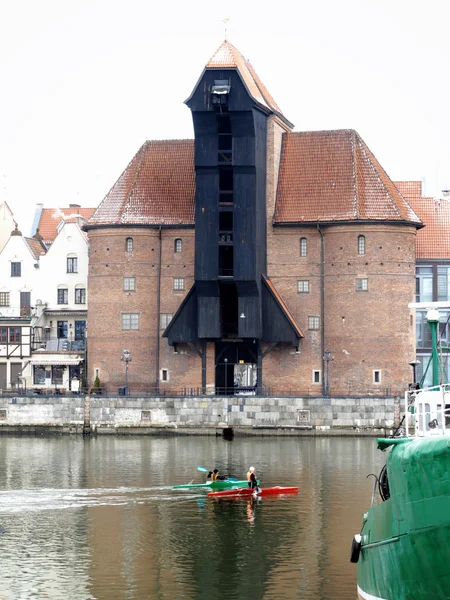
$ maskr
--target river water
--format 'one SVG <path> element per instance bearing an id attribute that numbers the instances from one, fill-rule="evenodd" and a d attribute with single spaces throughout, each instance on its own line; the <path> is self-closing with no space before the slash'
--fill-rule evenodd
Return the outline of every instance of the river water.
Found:
<path id="1" fill-rule="evenodd" d="M 353 534 L 359 532 L 362 514 L 369 508 L 374 478 L 366 479 L 367 473 L 378 473 L 385 461 L 373 438 L 235 438 L 232 442 L 213 437 L 104 437 L 85 439 L 78 437 L 0 437 L 0 600 L 139 600 L 284 599 L 356 600 L 356 566 L 348 562 Z M 254 465 L 263 486 L 281 485 L 300 486 L 299 495 L 248 500 L 218 501 L 207 497 L 204 492 L 171 489 L 172 485 L 205 479 L 196 466 L 217 467 L 221 473 L 244 479 L 248 466 Z"/>

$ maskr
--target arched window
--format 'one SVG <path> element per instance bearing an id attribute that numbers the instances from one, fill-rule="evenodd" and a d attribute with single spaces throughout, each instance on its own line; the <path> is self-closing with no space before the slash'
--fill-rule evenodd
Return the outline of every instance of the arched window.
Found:
<path id="1" fill-rule="evenodd" d="M 67 265 L 67 273 L 78 273 L 78 259 L 76 254 L 71 253 L 67 255 L 66 263 Z"/>
<path id="2" fill-rule="evenodd" d="M 133 238 L 129 237 L 127 238 L 126 239 L 126 252 L 132 252 L 133 250 Z"/>
<path id="3" fill-rule="evenodd" d="M 358 238 L 358 254 L 361 255 L 365 255 L 366 251 L 366 247 L 365 236 L 363 235 L 359 235 Z"/>
<path id="4" fill-rule="evenodd" d="M 176 238 L 174 244 L 174 252 L 177 253 L 181 253 L 182 251 L 182 241 L 180 238 Z"/>
<path id="5" fill-rule="evenodd" d="M 301 237 L 303 238 L 300 238 L 300 256 L 302 257 L 306 257 L 307 255 L 307 240 L 305 237 Z"/>

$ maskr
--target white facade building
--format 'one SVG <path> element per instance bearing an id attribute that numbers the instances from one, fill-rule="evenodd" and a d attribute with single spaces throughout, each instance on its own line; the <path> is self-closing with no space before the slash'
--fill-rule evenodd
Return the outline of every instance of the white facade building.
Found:
<path id="1" fill-rule="evenodd" d="M 29 353 L 20 353 L 21 366 L 19 376 L 23 386 L 38 392 L 64 393 L 68 390 L 79 390 L 85 354 L 85 340 L 87 309 L 88 240 L 81 228 L 85 221 L 80 217 L 59 223 L 57 235 L 47 252 L 41 239 L 23 237 L 17 230 L 13 233 L 0 254 L 0 313 L 0 327 L 2 319 L 9 319 L 7 327 L 12 327 L 9 323 L 10 319 L 23 321 L 20 326 L 32 328 L 28 334 Z M 3 388 L 9 388 L 17 379 L 19 370 L 17 352 L 10 357 L 0 344 L 0 380 L 4 376 Z M 9 336 L 9 328 L 5 335 L 10 347 Z M 12 332 L 12 338 L 21 337 Z"/>

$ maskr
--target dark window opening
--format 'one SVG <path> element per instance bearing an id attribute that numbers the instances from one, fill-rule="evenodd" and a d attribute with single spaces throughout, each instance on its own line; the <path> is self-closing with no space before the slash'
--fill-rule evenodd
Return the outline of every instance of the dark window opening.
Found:
<path id="1" fill-rule="evenodd" d="M 232 277 L 234 273 L 234 257 L 233 246 L 225 246 L 219 245 L 219 277 Z"/>
<path id="2" fill-rule="evenodd" d="M 219 212 L 219 244 L 228 244 L 233 242 L 233 212 L 229 211 Z"/>
<path id="3" fill-rule="evenodd" d="M 233 171 L 231 167 L 219 167 L 219 203 L 223 205 L 233 205 Z"/>
<path id="4" fill-rule="evenodd" d="M 67 339 L 68 335 L 68 322 L 66 321 L 57 321 L 57 337 L 60 339 Z"/>
<path id="5" fill-rule="evenodd" d="M 219 135 L 222 134 L 226 134 L 231 135 L 231 125 L 230 116 L 228 112 L 217 113 L 217 131 Z"/>
<path id="6" fill-rule="evenodd" d="M 222 337 L 229 338 L 237 337 L 238 333 L 238 298 L 236 286 L 234 284 L 230 285 L 220 285 L 220 312 L 221 334 Z"/>

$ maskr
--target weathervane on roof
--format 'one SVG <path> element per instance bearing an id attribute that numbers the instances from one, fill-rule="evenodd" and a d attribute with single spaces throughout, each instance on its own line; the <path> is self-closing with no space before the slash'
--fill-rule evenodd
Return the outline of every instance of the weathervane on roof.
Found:
<path id="1" fill-rule="evenodd" d="M 228 17 L 223 20 L 224 26 L 225 41 L 226 39 L 227 41 L 227 23 L 229 22 L 230 18 L 231 17 Z"/>

